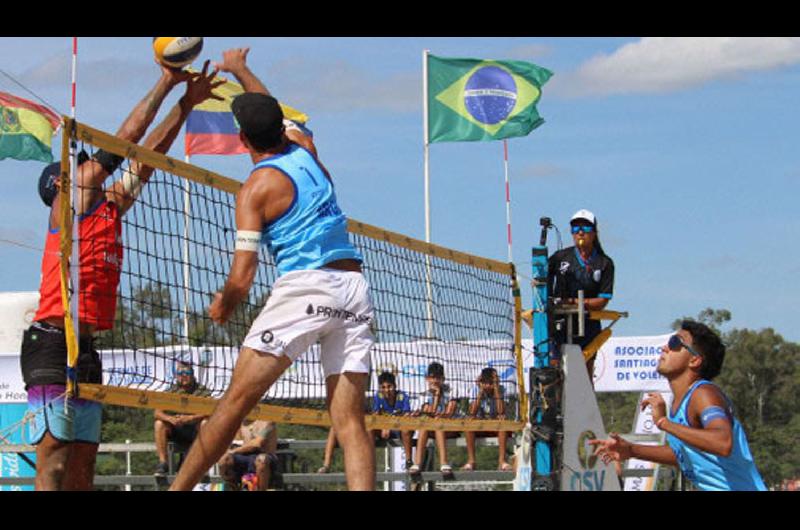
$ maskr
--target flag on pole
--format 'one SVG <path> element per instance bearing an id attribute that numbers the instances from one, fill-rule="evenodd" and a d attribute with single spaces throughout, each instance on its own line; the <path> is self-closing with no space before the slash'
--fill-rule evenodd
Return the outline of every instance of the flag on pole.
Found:
<path id="1" fill-rule="evenodd" d="M 547 69 L 522 61 L 502 61 L 459 58 L 445 58 L 428 55 L 428 125 L 429 143 L 451 141 L 490 141 L 519 136 L 524 136 L 545 122 L 537 112 L 536 105 L 541 96 L 541 88 L 553 74 Z"/>
<path id="2" fill-rule="evenodd" d="M 193 108 L 186 120 L 185 149 L 185 155 L 206 154 L 216 154 L 227 155 L 247 153 L 246 149 L 239 139 L 239 129 L 235 122 L 231 107 L 233 99 L 244 92 L 243 86 L 229 80 L 215 89 L 214 93 L 224 98 L 224 101 L 209 99 Z M 280 103 L 285 118 L 293 121 L 302 126 L 309 120 L 307 115 L 287 105 Z"/>
<path id="3" fill-rule="evenodd" d="M 52 137 L 60 126 L 60 117 L 48 108 L 25 99 L 0 91 L 0 159 L 11 158 L 18 160 L 36 160 L 49 163 L 53 161 L 53 156 L 51 150 Z"/>

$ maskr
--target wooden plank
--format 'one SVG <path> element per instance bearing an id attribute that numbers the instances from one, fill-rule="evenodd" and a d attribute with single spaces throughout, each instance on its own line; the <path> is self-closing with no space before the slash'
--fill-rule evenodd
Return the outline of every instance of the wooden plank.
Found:
<path id="1" fill-rule="evenodd" d="M 185 413 L 211 415 L 219 400 L 213 398 L 147 391 L 80 383 L 78 397 L 104 403 L 139 408 L 169 410 Z M 455 418 L 451 419 L 416 416 L 400 416 L 366 415 L 365 422 L 368 429 L 416 430 L 420 429 L 464 432 L 469 431 L 520 431 L 524 426 L 524 422 L 508 420 L 480 420 L 469 418 Z M 284 423 L 330 427 L 330 418 L 327 412 L 322 410 L 275 406 L 262 403 L 256 406 L 247 417 L 253 420 L 264 420 Z"/>

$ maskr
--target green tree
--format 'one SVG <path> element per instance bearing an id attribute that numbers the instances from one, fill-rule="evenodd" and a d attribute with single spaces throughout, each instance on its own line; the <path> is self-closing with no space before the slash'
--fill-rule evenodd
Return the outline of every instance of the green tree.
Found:
<path id="1" fill-rule="evenodd" d="M 672 329 L 676 330 L 680 328 L 680 325 L 683 320 L 694 320 L 706 325 L 718 334 L 722 335 L 721 328 L 725 322 L 729 322 L 732 317 L 730 310 L 706 308 L 700 312 L 696 318 L 688 317 L 684 317 L 680 319 L 676 319 L 672 324 Z"/>

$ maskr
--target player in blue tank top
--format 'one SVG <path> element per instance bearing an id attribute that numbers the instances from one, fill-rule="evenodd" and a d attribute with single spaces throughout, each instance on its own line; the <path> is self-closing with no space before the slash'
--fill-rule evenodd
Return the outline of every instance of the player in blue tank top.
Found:
<path id="1" fill-rule="evenodd" d="M 224 288 L 217 293 L 207 312 L 213 321 L 224 324 L 249 291 L 258 268 L 259 247 L 266 243 L 281 276 L 273 285 L 270 297 L 242 343 L 229 388 L 195 442 L 170 489 L 189 490 L 224 453 L 242 421 L 284 371 L 314 343 L 320 343 L 320 357 L 326 384 L 331 422 L 344 453 L 348 489 L 371 490 L 375 488 L 375 453 L 364 421 L 365 397 L 370 367 L 369 349 L 375 340 L 369 327 L 374 311 L 366 281 L 361 273 L 361 257 L 349 240 L 345 216 L 338 207 L 330 175 L 317 158 L 313 142 L 300 131 L 286 128 L 280 105 L 246 64 L 247 47 L 224 51 L 222 63 L 214 64 L 221 71 L 233 74 L 246 91 L 234 99 L 231 107 L 240 130 L 240 137 L 255 166 L 236 196 L 236 239 L 234 257 Z"/>
<path id="2" fill-rule="evenodd" d="M 667 411 L 663 398 L 657 393 L 648 394 L 641 407 L 651 406 L 654 421 L 657 427 L 665 432 L 668 444 L 663 446 L 652 446 L 629 443 L 616 434 L 605 440 L 591 440 L 590 444 L 597 446 L 596 454 L 601 456 L 605 462 L 612 460 L 623 461 L 631 457 L 679 467 L 686 478 L 701 490 L 732 491 L 762 491 L 767 489 L 755 465 L 742 424 L 734 417 L 730 400 L 711 380 L 720 373 L 725 353 L 725 347 L 716 334 L 705 325 L 691 321 L 683 321 L 681 327 L 662 349 L 657 371 L 668 379 L 674 398 L 671 410 Z"/>

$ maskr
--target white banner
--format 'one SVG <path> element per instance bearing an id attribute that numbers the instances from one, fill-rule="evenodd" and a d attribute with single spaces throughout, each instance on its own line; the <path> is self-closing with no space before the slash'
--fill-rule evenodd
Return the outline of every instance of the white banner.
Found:
<path id="1" fill-rule="evenodd" d="M 657 391 L 670 392 L 667 380 L 656 371 L 661 351 L 661 346 L 665 345 L 670 335 L 660 335 L 658 336 L 626 337 L 611 337 L 601 348 L 598 352 L 594 369 L 594 391 L 601 392 Z"/>
<path id="2" fill-rule="evenodd" d="M 14 353 L 0 353 L 0 403 L 27 403 L 27 393 L 25 392 L 24 385 L 20 371 L 20 365 L 19 352 Z"/>
<path id="3" fill-rule="evenodd" d="M 25 403 L 27 398 L 20 372 L 19 354 L 24 330 L 28 328 L 33 319 L 38 306 L 39 292 L 8 292 L 0 293 L 0 403 Z"/>
<path id="4" fill-rule="evenodd" d="M 377 343 L 372 351 L 372 379 L 370 389 L 378 389 L 377 376 L 384 370 L 393 372 L 396 377 L 398 389 L 407 392 L 412 399 L 412 410 L 419 406 L 417 399 L 427 388 L 425 376 L 429 362 L 441 362 L 445 368 L 446 384 L 450 385 L 452 398 L 471 397 L 482 368 L 489 366 L 496 367 L 501 383 L 505 385 L 508 398 L 516 394 L 517 372 L 510 345 L 497 342 L 478 342 L 444 346 L 440 341 L 416 341 L 405 343 Z M 112 386 L 152 391 L 165 391 L 175 379 L 176 361 L 187 362 L 193 366 L 198 382 L 215 391 L 213 397 L 220 397 L 228 386 L 239 352 L 238 348 L 222 347 L 211 348 L 178 346 L 162 346 L 139 351 L 118 349 L 100 351 L 103 365 L 103 383 Z M 315 345 L 290 366 L 272 387 L 267 396 L 271 398 L 325 399 L 326 391 L 319 355 L 319 346 Z M 27 398 L 21 376 L 18 351 L 0 354 L 0 402 L 25 402 Z"/>

